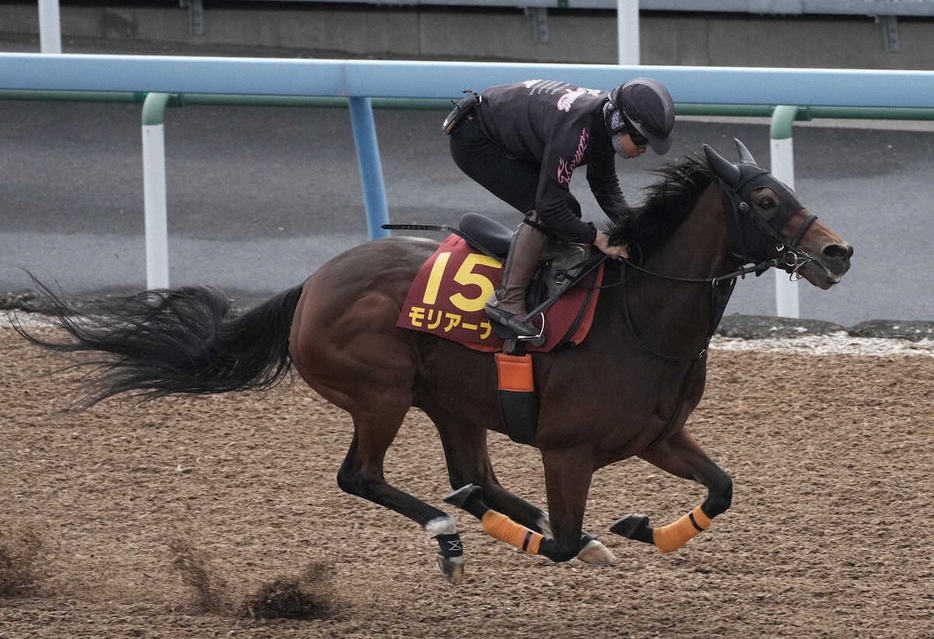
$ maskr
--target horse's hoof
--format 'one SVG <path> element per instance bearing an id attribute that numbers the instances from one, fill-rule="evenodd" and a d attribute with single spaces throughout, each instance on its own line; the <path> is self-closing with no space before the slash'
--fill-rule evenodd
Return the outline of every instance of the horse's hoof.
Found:
<path id="1" fill-rule="evenodd" d="M 461 508 L 471 500 L 471 498 L 480 493 L 482 489 L 480 487 L 473 484 L 468 484 L 456 490 L 443 498 L 444 502 L 455 506 Z"/>
<path id="2" fill-rule="evenodd" d="M 591 539 L 583 548 L 577 556 L 577 558 L 585 563 L 596 566 L 605 566 L 614 565 L 617 561 L 616 556 L 600 542 L 595 539 Z"/>
<path id="3" fill-rule="evenodd" d="M 648 516 L 636 514 L 631 514 L 623 517 L 610 527 L 610 531 L 621 536 L 651 544 L 654 542 Z"/>
<path id="4" fill-rule="evenodd" d="M 451 584 L 458 585 L 462 583 L 464 579 L 464 557 L 445 557 L 439 553 L 437 556 L 437 569 Z"/>

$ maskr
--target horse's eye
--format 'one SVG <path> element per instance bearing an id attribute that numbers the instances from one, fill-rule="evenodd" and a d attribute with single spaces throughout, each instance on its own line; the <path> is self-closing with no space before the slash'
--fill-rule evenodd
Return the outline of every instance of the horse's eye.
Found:
<path id="1" fill-rule="evenodd" d="M 762 217 L 767 220 L 771 218 L 778 208 L 778 201 L 770 197 L 764 197 L 757 202 L 757 207 Z"/>

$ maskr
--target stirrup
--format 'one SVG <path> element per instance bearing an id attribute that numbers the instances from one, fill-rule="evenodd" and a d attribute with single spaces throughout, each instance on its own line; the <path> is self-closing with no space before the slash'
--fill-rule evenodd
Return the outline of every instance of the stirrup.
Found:
<path id="1" fill-rule="evenodd" d="M 526 343 L 532 346 L 539 347 L 545 343 L 547 337 L 544 335 L 545 319 L 544 313 L 539 313 L 543 327 L 539 329 L 533 325 L 517 319 L 513 315 L 494 306 L 487 305 L 484 309 L 497 326 L 509 331 L 509 335 L 505 335 L 497 328 L 497 332 L 505 343 L 504 347 L 506 352 L 511 352 L 519 342 Z M 537 332 L 529 335 L 525 330 L 520 331 L 514 330 L 514 325 L 526 329 L 531 328 Z M 508 320 L 502 322 L 499 318 L 506 314 L 510 315 Z"/>
<path id="2" fill-rule="evenodd" d="M 527 326 L 538 332 L 534 335 L 521 335 L 516 332 L 516 336 L 519 341 L 529 342 L 532 346 L 541 346 L 545 341 L 545 337 L 544 333 L 545 329 L 545 318 L 544 313 L 540 313 L 541 319 L 541 328 L 538 328 L 527 321 L 516 320 L 521 322 L 525 326 Z M 526 319 L 531 318 L 527 314 Z"/>
<path id="3" fill-rule="evenodd" d="M 515 314 L 490 304 L 486 304 L 484 309 L 488 316 L 494 321 L 510 330 L 520 338 L 533 339 L 541 335 L 541 331 L 535 327 L 517 318 Z"/>

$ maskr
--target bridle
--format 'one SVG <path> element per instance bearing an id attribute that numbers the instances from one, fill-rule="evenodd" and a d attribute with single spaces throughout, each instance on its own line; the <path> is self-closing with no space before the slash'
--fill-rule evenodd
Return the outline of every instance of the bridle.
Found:
<path id="1" fill-rule="evenodd" d="M 642 349 L 663 360 L 688 363 L 675 407 L 668 422 L 652 443 L 662 440 L 675 429 L 690 387 L 690 380 L 697 364 L 705 358 L 712 338 L 727 306 L 737 279 L 751 273 L 761 275 L 773 267 L 780 267 L 788 271 L 793 279 L 800 279 L 799 269 L 816 258 L 799 248 L 801 241 L 816 219 L 817 215 L 809 214 L 791 239 L 786 241 L 780 233 L 790 220 L 803 209 L 793 192 L 760 168 L 742 143 L 735 140 L 743 163 L 739 165 L 730 163 L 705 144 L 705 153 L 720 186 L 727 222 L 730 253 L 737 268 L 727 274 L 706 278 L 690 278 L 667 275 L 647 269 L 629 260 L 622 260 L 622 267 L 660 279 L 710 286 L 710 307 L 709 330 L 699 351 L 694 355 L 680 356 L 663 353 L 649 346 L 637 329 L 631 316 L 626 273 L 621 273 L 619 282 L 623 287 L 625 321 Z M 761 187 L 766 180 L 779 197 L 781 205 L 778 211 L 767 220 L 759 217 L 747 201 L 753 191 Z M 760 233 L 755 239 L 755 250 L 762 250 L 766 255 L 775 250 L 782 252 L 781 258 L 753 259 L 746 232 L 751 225 Z"/>
<path id="2" fill-rule="evenodd" d="M 817 219 L 817 215 L 809 213 L 790 240 L 783 237 L 780 232 L 804 207 L 800 205 L 793 191 L 776 180 L 768 172 L 754 164 L 745 162 L 739 166 L 741 178 L 738 183 L 731 185 L 722 177 L 718 176 L 724 201 L 724 208 L 729 212 L 727 220 L 732 255 L 735 261 L 741 265 L 764 262 L 750 256 L 745 232 L 749 227 L 749 223 L 760 232 L 760 237 L 771 244 L 766 250 L 761 239 L 755 249 L 765 251 L 772 248 L 782 254 L 772 265 L 788 272 L 792 281 L 797 281 L 803 277 L 799 272 L 802 267 L 815 260 L 814 256 L 800 248 L 800 242 Z M 780 195 L 781 209 L 766 221 L 752 210 L 748 200 L 752 192 L 766 186 Z"/>
<path id="3" fill-rule="evenodd" d="M 601 288 L 624 286 L 624 313 L 627 325 L 643 349 L 657 357 L 670 361 L 697 361 L 703 358 L 729 301 L 737 279 L 751 273 L 761 275 L 774 267 L 781 268 L 790 274 L 791 280 L 801 279 L 800 269 L 816 259 L 800 247 L 800 242 L 818 217 L 810 213 L 790 240 L 783 237 L 781 232 L 791 219 L 803 209 L 793 191 L 776 180 L 765 170 L 757 166 L 746 148 L 736 140 L 743 162 L 739 165 L 728 162 L 705 146 L 712 169 L 720 186 L 727 222 L 730 253 L 736 268 L 730 272 L 719 276 L 696 278 L 669 275 L 648 269 L 628 259 L 621 260 L 624 268 L 663 280 L 710 286 L 711 298 L 709 331 L 699 352 L 689 356 L 678 356 L 661 353 L 647 344 L 635 326 L 629 309 L 628 283 L 632 278 L 622 273 L 619 282 L 601 285 Z M 768 186 L 779 195 L 780 207 L 767 221 L 755 213 L 747 200 L 754 190 Z M 767 254 L 777 250 L 781 253 L 781 257 L 759 258 L 752 257 L 752 253 Z M 718 165 L 717 158 L 733 167 L 728 171 Z M 755 237 L 747 237 L 747 230 L 759 231 Z"/>

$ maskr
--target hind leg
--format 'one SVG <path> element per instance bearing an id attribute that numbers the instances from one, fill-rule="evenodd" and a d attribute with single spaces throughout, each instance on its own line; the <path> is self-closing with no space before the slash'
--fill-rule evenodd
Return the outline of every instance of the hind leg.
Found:
<path id="1" fill-rule="evenodd" d="M 651 528 L 648 517 L 641 515 L 627 515 L 612 526 L 611 531 L 626 537 L 653 544 L 663 553 L 679 549 L 688 541 L 710 526 L 712 519 L 729 508 L 732 500 L 732 478 L 707 456 L 687 430 L 683 428 L 667 439 L 654 445 L 639 456 L 657 467 L 676 476 L 698 482 L 707 488 L 708 494 L 703 503 L 671 524 L 658 528 Z"/>
<path id="2" fill-rule="evenodd" d="M 417 368 L 410 335 L 393 326 L 410 280 L 406 274 L 404 244 L 372 242 L 358 250 L 362 263 L 394 273 L 394 277 L 373 278 L 338 260 L 309 279 L 293 323 L 290 346 L 293 365 L 307 383 L 325 399 L 348 412 L 354 422 L 354 433 L 350 448 L 338 473 L 338 484 L 342 490 L 397 512 L 421 525 L 439 543 L 438 568 L 451 581 L 458 584 L 463 578 L 463 552 L 454 517 L 388 484 L 383 473 L 386 452 L 396 436 L 412 400 L 411 389 Z"/>
<path id="3" fill-rule="evenodd" d="M 354 415 L 355 432 L 348 452 L 338 473 L 338 486 L 346 492 L 361 497 L 398 513 L 420 524 L 439 545 L 437 560 L 439 571 L 455 585 L 463 581 L 463 549 L 454 517 L 388 484 L 384 478 L 383 469 L 385 455 L 401 424 L 406 411 L 401 411 L 401 415 Z"/>

